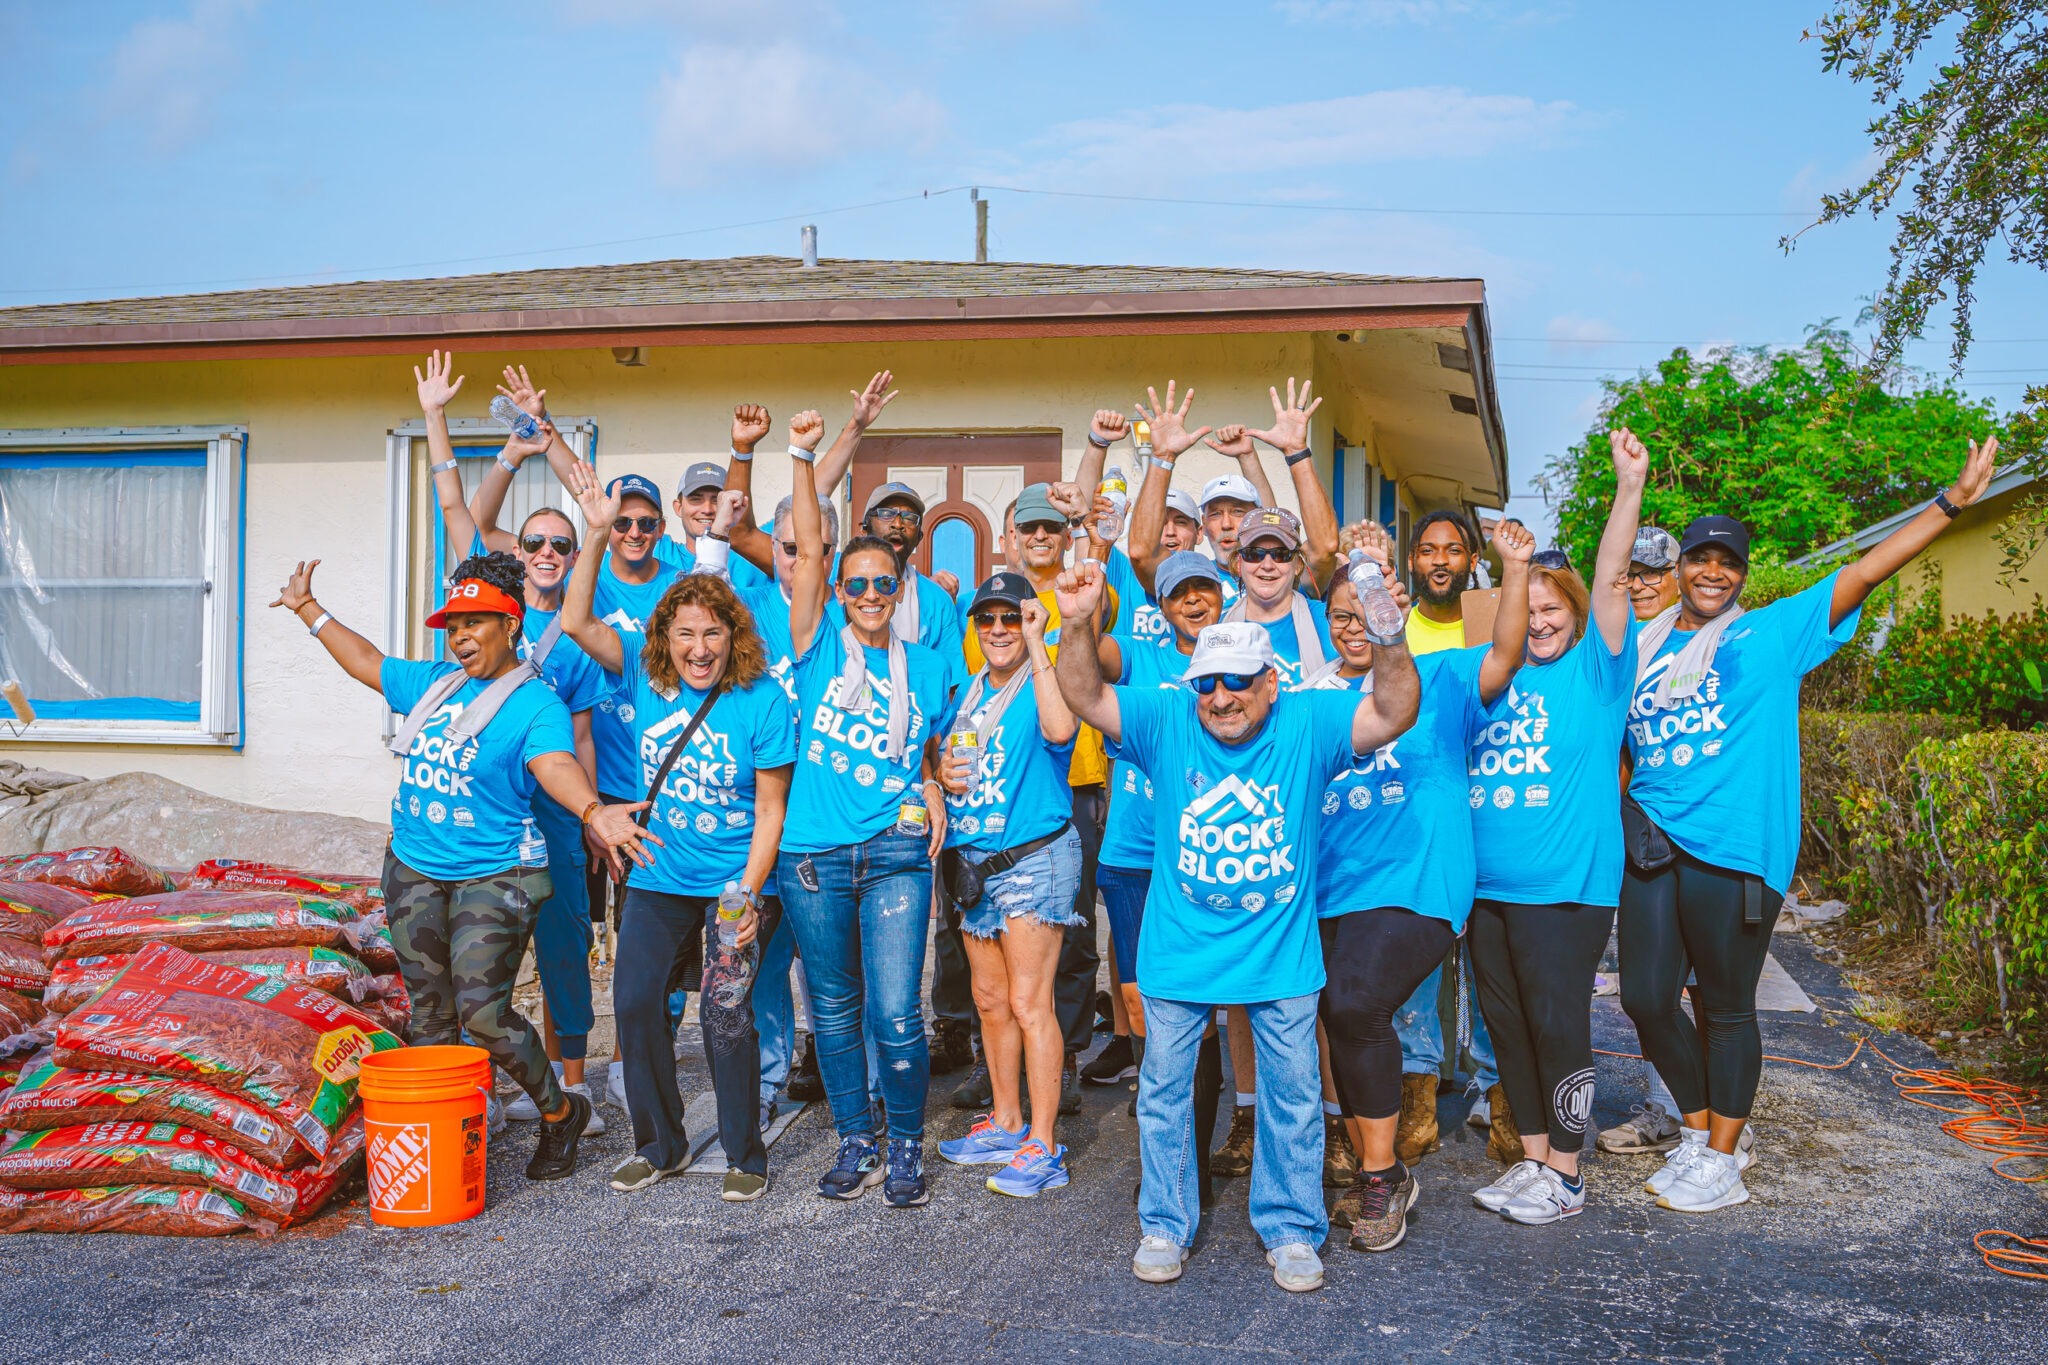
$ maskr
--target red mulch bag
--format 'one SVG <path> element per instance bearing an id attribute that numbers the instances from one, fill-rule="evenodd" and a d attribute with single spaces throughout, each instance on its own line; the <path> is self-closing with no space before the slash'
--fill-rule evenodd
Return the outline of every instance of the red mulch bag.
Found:
<path id="1" fill-rule="evenodd" d="M 124 1121 L 176 1123 L 231 1143 L 270 1165 L 289 1168 L 315 1161 L 284 1124 L 243 1097 L 202 1083 L 133 1073 L 77 1070 L 56 1065 L 48 1052 L 28 1059 L 13 1091 L 0 1100 L 0 1129 L 31 1131 L 96 1123 Z M 341 1143 L 335 1143 L 326 1165 L 345 1157 Z"/>
<path id="2" fill-rule="evenodd" d="M 0 882 L 0 934 L 38 940 L 46 930 L 69 916 L 110 897 L 87 894 L 69 887 L 31 883 Z"/>
<path id="3" fill-rule="evenodd" d="M 226 889 L 276 890 L 340 901 L 365 911 L 382 905 L 383 898 L 380 879 L 372 876 L 314 873 L 262 862 L 216 858 L 198 865 L 179 879 L 179 889 L 201 889 L 212 885 Z"/>
<path id="4" fill-rule="evenodd" d="M 396 974 L 400 969 L 395 947 L 381 908 L 357 921 L 349 927 L 350 947 L 372 971 L 382 974 Z"/>
<path id="5" fill-rule="evenodd" d="M 323 947 L 284 947 L 276 948 L 228 949 L 193 954 L 204 961 L 219 963 L 282 982 L 312 987 L 343 1000 L 360 1003 L 382 993 L 379 985 L 386 979 L 373 976 L 368 967 L 347 951 Z M 85 1003 L 101 988 L 111 982 L 132 958 L 131 954 L 116 953 L 64 959 L 52 965 L 49 982 L 44 991 L 43 1004 L 54 1013 L 65 1014 Z"/>
<path id="6" fill-rule="evenodd" d="M 49 1041 L 49 1029 L 45 1023 L 49 1012 L 40 1003 L 0 987 L 0 1055 L 12 1055 L 41 1047 Z"/>
<path id="7" fill-rule="evenodd" d="M 0 1233 L 91 1233 L 104 1232 L 176 1236 L 219 1236 L 252 1230 L 264 1235 L 276 1231 L 276 1225 L 249 1210 L 243 1203 L 209 1188 L 187 1185 L 126 1185 L 72 1189 L 19 1191 L 0 1188 Z"/>
<path id="8" fill-rule="evenodd" d="M 337 902 L 279 892 L 186 891 L 140 897 L 106 904 L 76 913 L 43 935 L 44 955 L 52 962 L 65 958 L 137 951 L 150 942 L 169 943 L 189 952 L 293 946 L 348 948 L 352 945 L 345 927 L 358 917 L 355 909 Z"/>
<path id="9" fill-rule="evenodd" d="M 173 1123 L 110 1122 L 28 1132 L 0 1152 L 0 1183 L 15 1189 L 87 1188 L 117 1183 L 203 1185 L 231 1196 L 252 1211 L 283 1226 L 316 1213 L 346 1177 L 346 1160 L 333 1169 L 310 1167 L 289 1171 L 264 1163 L 233 1144 Z M 360 1133 L 360 1116 L 352 1127 Z"/>
<path id="10" fill-rule="evenodd" d="M 361 1060 L 372 1053 L 401 1047 L 402 1042 L 361 1011 L 309 987 L 281 983 L 195 957 L 165 944 L 150 944 L 87 1006 L 71 1012 L 56 1028 L 56 1063 L 84 1070 L 139 1071 L 202 1082 L 238 1093 L 284 1121 L 313 1155 L 326 1159 L 354 1107 Z"/>
<path id="11" fill-rule="evenodd" d="M 0 987 L 32 998 L 41 996 L 49 978 L 49 968 L 39 947 L 28 939 L 0 933 Z"/>
<path id="12" fill-rule="evenodd" d="M 171 891 L 173 884 L 169 874 L 121 849 L 109 847 L 87 847 L 0 859 L 0 881 L 51 884 L 74 888 L 84 892 L 124 896 L 145 896 Z"/>

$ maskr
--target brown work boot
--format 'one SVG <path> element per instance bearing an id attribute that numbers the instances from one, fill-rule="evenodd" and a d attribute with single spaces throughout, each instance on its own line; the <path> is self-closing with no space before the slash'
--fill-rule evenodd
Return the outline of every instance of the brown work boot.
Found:
<path id="1" fill-rule="evenodd" d="M 1503 1086 L 1496 1084 L 1488 1090 L 1488 1099 L 1491 1109 L 1491 1118 L 1487 1150 L 1489 1157 L 1505 1165 L 1512 1165 L 1524 1160 L 1524 1151 L 1518 1130 Z"/>
<path id="2" fill-rule="evenodd" d="M 1402 1105 L 1395 1137 L 1395 1154 L 1403 1163 L 1411 1163 L 1428 1153 L 1438 1150 L 1441 1144 L 1437 1114 L 1437 1077 L 1433 1074 L 1403 1074 L 1402 1079 Z"/>
<path id="3" fill-rule="evenodd" d="M 1211 1157 L 1210 1170 L 1212 1175 L 1222 1177 L 1242 1177 L 1248 1175 L 1252 1167 L 1256 1121 L 1254 1106 L 1235 1106 L 1225 1143 Z"/>
<path id="4" fill-rule="evenodd" d="M 1352 1185 L 1359 1171 L 1359 1163 L 1351 1144 L 1347 1126 L 1341 1117 L 1326 1114 L 1324 1118 L 1325 1134 L 1325 1158 L 1323 1166 L 1323 1183 L 1326 1188 L 1342 1189 Z"/>

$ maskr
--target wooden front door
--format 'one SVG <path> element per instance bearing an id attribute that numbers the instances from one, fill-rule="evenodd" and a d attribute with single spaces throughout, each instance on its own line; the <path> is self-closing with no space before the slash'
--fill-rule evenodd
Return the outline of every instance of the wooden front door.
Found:
<path id="1" fill-rule="evenodd" d="M 936 436 L 870 436 L 864 440 L 851 471 L 851 508 L 856 518 L 874 489 L 887 482 L 907 483 L 925 500 L 924 538 L 912 560 L 926 574 L 950 570 L 966 589 L 981 582 L 1004 561 L 1001 533 L 1004 511 L 1027 484 L 1059 480 L 1062 467 L 1061 436 L 1056 432 Z"/>

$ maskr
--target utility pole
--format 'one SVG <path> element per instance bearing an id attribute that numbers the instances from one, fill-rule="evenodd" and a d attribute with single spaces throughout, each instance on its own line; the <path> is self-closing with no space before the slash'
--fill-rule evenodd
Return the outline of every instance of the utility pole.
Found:
<path id="1" fill-rule="evenodd" d="M 978 186 L 971 189 L 970 196 L 975 208 L 975 263 L 988 263 L 988 201 L 980 196 Z"/>

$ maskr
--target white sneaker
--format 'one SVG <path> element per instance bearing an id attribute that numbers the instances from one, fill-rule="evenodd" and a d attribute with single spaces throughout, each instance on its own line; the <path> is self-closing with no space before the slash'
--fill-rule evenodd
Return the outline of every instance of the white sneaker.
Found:
<path id="1" fill-rule="evenodd" d="M 1756 1159 L 1754 1131 L 1752 1126 L 1745 1123 L 1738 1140 L 1736 1156 L 1738 1160 L 1738 1172 L 1746 1172 L 1754 1163 Z"/>
<path id="2" fill-rule="evenodd" d="M 1682 1128 L 1679 1145 L 1669 1153 L 1664 1164 L 1644 1182 L 1644 1189 L 1653 1196 L 1662 1196 L 1668 1188 L 1686 1172 L 1699 1154 L 1707 1149 L 1707 1131 L 1702 1129 Z"/>
<path id="3" fill-rule="evenodd" d="M 1543 1168 L 1541 1163 L 1526 1158 L 1513 1165 L 1494 1182 L 1474 1192 L 1473 1198 L 1476 1205 L 1491 1212 L 1498 1212 L 1539 1177 Z"/>
<path id="4" fill-rule="evenodd" d="M 1179 1278 L 1189 1250 L 1164 1237 L 1147 1234 L 1141 1237 L 1132 1262 L 1133 1273 L 1138 1279 L 1151 1283 L 1167 1283 Z"/>
<path id="5" fill-rule="evenodd" d="M 627 1104 L 624 1085 L 624 1067 L 622 1061 L 614 1061 L 608 1064 L 605 1101 L 631 1117 Z"/>
<path id="6" fill-rule="evenodd" d="M 1470 1127 L 1484 1131 L 1491 1128 L 1491 1104 L 1486 1091 L 1478 1089 L 1476 1079 L 1469 1088 L 1478 1093 L 1468 1113 L 1466 1122 Z"/>
<path id="7" fill-rule="evenodd" d="M 1273 1269 L 1273 1279 L 1282 1289 L 1296 1293 L 1312 1291 L 1324 1284 L 1324 1267 L 1316 1251 L 1306 1243 L 1288 1243 L 1267 1252 L 1266 1261 Z"/>
<path id="8" fill-rule="evenodd" d="M 593 1102 L 589 1120 L 584 1130 L 584 1136 L 597 1136 L 605 1132 L 607 1126 L 598 1107 Z M 563 1090 L 580 1095 L 587 1101 L 592 1098 L 586 1081 L 570 1085 L 565 1085 Z"/>
<path id="9" fill-rule="evenodd" d="M 1659 1206 L 1677 1211 L 1708 1212 L 1746 1202 L 1750 1196 L 1741 1178 L 1738 1159 L 1707 1148 L 1699 1155 L 1657 1201 Z"/>
<path id="10" fill-rule="evenodd" d="M 493 1092 L 487 1095 L 486 1112 L 488 1134 L 495 1136 L 502 1132 L 507 1126 L 505 1107 Z"/>
<path id="11" fill-rule="evenodd" d="M 505 1108 L 504 1112 L 507 1119 L 520 1122 L 535 1122 L 539 1120 L 540 1114 L 537 1106 L 530 1096 L 522 1091 Z M 562 1062 L 553 1062 L 551 1066 L 559 1082 L 563 1074 Z"/>
<path id="12" fill-rule="evenodd" d="M 1560 1173 L 1546 1165 L 1538 1167 L 1538 1174 L 1512 1199 L 1499 1210 L 1509 1220 L 1532 1226 L 1547 1225 L 1582 1212 L 1585 1202 L 1583 1179 L 1576 1193 L 1566 1186 Z"/>

